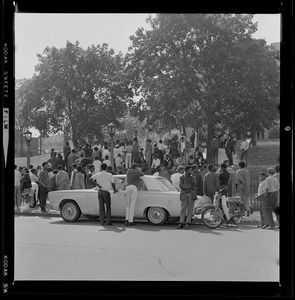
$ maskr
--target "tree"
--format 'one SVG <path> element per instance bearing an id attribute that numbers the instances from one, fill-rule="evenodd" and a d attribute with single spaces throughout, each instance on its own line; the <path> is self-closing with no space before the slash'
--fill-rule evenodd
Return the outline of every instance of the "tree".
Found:
<path id="1" fill-rule="evenodd" d="M 23 97 L 24 101 L 23 105 L 22 116 L 29 121 L 32 125 L 46 134 L 59 132 L 60 130 L 64 131 L 65 136 L 70 136 L 73 143 L 88 136 L 101 136 L 101 129 L 111 122 L 115 122 L 117 126 L 121 124 L 116 119 L 125 115 L 129 98 L 132 97 L 132 92 L 126 79 L 123 73 L 123 55 L 120 53 L 115 56 L 113 48 L 109 50 L 107 44 L 88 47 L 85 51 L 79 46 L 79 42 L 73 43 L 67 42 L 65 48 L 47 47 L 44 51 L 42 55 L 38 55 L 39 62 L 35 68 L 37 73 L 30 79 L 30 83 L 23 93 Z"/>
<path id="2" fill-rule="evenodd" d="M 241 91 L 235 79 L 239 74 L 242 61 L 240 44 L 251 39 L 251 35 L 256 29 L 256 24 L 252 23 L 252 15 L 198 14 L 172 15 L 164 14 L 148 19 L 152 29 L 146 32 L 141 28 L 131 37 L 132 43 L 127 58 L 128 64 L 128 74 L 132 80 L 132 85 L 135 92 L 142 95 L 141 99 L 134 107 L 132 113 L 137 114 L 142 119 L 147 118 L 153 125 L 157 121 L 161 127 L 168 129 L 179 127 L 197 127 L 207 123 L 208 134 L 207 139 L 209 162 L 212 157 L 210 143 L 214 129 L 214 125 L 223 121 L 223 109 L 232 105 L 233 100 L 240 100 L 237 96 Z"/>

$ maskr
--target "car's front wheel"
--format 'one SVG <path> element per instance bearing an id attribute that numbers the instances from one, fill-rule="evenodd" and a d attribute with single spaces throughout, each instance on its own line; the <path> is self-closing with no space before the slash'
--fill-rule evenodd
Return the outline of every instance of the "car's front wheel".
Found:
<path id="1" fill-rule="evenodd" d="M 60 209 L 61 215 L 61 216 L 65 222 L 74 222 L 78 220 L 81 214 L 80 208 L 79 207 L 75 201 L 71 200 L 66 200 L 62 205 Z"/>
<path id="2" fill-rule="evenodd" d="M 162 225 L 167 222 L 168 217 L 168 213 L 164 208 L 160 207 L 150 207 L 147 211 L 147 219 L 150 224 L 157 225 Z"/>

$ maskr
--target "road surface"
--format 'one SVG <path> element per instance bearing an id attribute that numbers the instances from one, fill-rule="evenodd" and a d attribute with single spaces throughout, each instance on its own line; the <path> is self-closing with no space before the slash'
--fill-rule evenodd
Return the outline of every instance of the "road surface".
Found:
<path id="1" fill-rule="evenodd" d="M 176 224 L 167 224 L 163 226 L 152 226 L 145 222 L 137 223 L 136 227 L 124 227 L 122 221 L 114 222 L 114 226 L 100 226 L 98 221 L 82 219 L 75 223 L 65 223 L 61 218 L 55 217 L 25 216 L 15 216 L 15 280 L 125 280 L 198 281 L 279 281 L 279 232 L 259 229 L 254 225 L 241 225 L 237 227 L 222 227 L 216 230 L 211 230 L 200 224 L 193 225 L 190 230 L 176 230 Z"/>

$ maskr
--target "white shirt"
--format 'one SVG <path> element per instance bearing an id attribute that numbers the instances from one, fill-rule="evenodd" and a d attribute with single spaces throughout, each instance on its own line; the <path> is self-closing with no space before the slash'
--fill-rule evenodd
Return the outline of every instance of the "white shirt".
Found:
<path id="1" fill-rule="evenodd" d="M 182 173 L 176 172 L 178 173 L 174 173 L 171 177 L 171 180 L 174 187 L 179 191 L 180 191 L 180 187 L 179 185 L 180 181 L 180 177 L 184 174 Z"/>
<path id="2" fill-rule="evenodd" d="M 116 158 L 120 152 L 120 149 L 115 147 L 114 150 L 114 158 Z"/>
<path id="3" fill-rule="evenodd" d="M 120 157 L 116 157 L 115 159 L 115 163 L 116 167 L 121 166 L 122 166 L 122 158 Z"/>
<path id="4" fill-rule="evenodd" d="M 275 177 L 271 175 L 270 176 L 266 178 L 265 183 L 265 188 L 268 189 L 268 192 L 274 192 L 279 190 L 280 189 L 279 180 Z"/>
<path id="5" fill-rule="evenodd" d="M 180 149 L 182 153 L 185 149 L 185 141 L 184 141 L 182 143 L 181 141 Z"/>
<path id="6" fill-rule="evenodd" d="M 106 154 L 109 158 L 110 156 L 110 151 L 107 149 L 103 148 L 102 153 L 102 159 L 105 159 Z"/>
<path id="7" fill-rule="evenodd" d="M 242 140 L 240 147 L 241 150 L 247 150 L 249 148 L 249 144 L 247 140 L 243 141 Z"/>
<path id="8" fill-rule="evenodd" d="M 163 151 L 164 150 L 164 146 L 163 143 L 158 143 L 157 146 L 158 149 Z"/>
<path id="9" fill-rule="evenodd" d="M 97 173 L 90 177 L 90 179 L 92 179 L 96 181 L 102 188 L 101 189 L 109 192 L 113 189 L 112 187 L 112 183 L 114 183 L 114 179 L 112 174 L 105 171 L 100 171 L 102 172 Z"/>
<path id="10" fill-rule="evenodd" d="M 160 166 L 160 160 L 158 157 L 157 159 L 153 159 L 152 162 L 151 168 L 155 167 Z"/>
<path id="11" fill-rule="evenodd" d="M 38 182 L 38 180 L 39 180 L 37 176 L 31 172 L 29 172 L 30 178 L 31 178 L 31 182 Z"/>
<path id="12" fill-rule="evenodd" d="M 19 171 L 15 169 L 15 186 L 20 186 L 21 185 L 21 181 L 22 177 Z"/>
<path id="13" fill-rule="evenodd" d="M 101 170 L 101 161 L 99 160 L 95 160 L 93 161 L 94 169 L 95 167 L 94 173 L 99 173 Z"/>
<path id="14" fill-rule="evenodd" d="M 265 180 L 259 182 L 258 190 L 258 194 L 257 195 L 259 196 L 265 193 L 266 192 L 265 189 Z"/>
<path id="15" fill-rule="evenodd" d="M 105 160 L 102 162 L 108 165 L 106 166 L 111 166 L 111 161 L 109 160 Z"/>

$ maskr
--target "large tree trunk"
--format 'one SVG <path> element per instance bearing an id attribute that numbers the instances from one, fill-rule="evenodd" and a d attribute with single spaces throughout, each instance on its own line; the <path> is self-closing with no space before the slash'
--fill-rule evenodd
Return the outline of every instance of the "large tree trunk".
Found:
<path id="1" fill-rule="evenodd" d="M 213 163 L 213 155 L 211 147 L 211 141 L 213 137 L 214 128 L 214 124 L 210 122 L 207 125 L 207 162 L 209 163 Z"/>

